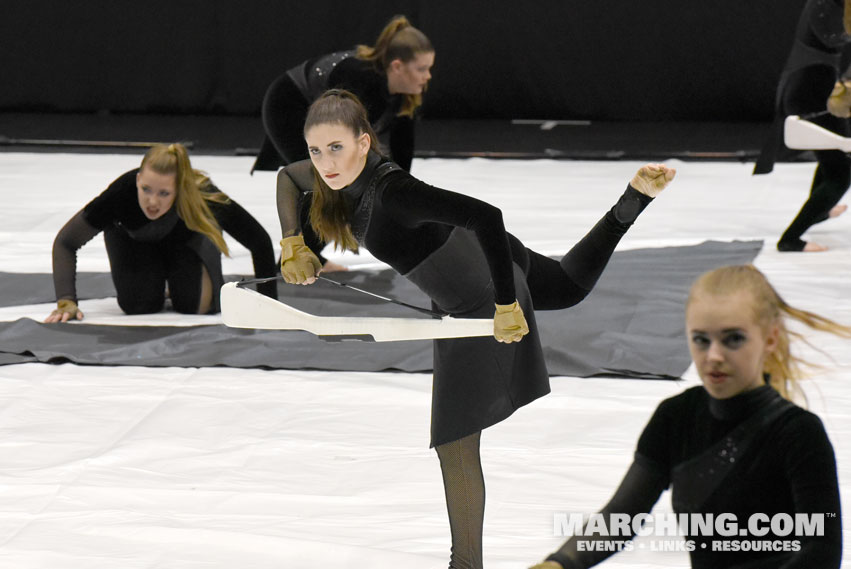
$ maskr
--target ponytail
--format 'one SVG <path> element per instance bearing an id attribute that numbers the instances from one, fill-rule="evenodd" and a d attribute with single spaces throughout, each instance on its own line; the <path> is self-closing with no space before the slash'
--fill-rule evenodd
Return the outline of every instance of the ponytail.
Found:
<path id="1" fill-rule="evenodd" d="M 414 59 L 418 54 L 434 52 L 434 48 L 426 35 L 416 28 L 412 26 L 405 16 L 399 15 L 392 18 L 380 33 L 374 46 L 360 45 L 356 46 L 357 58 L 371 62 L 377 72 L 384 74 L 392 61 L 398 59 L 405 63 Z M 403 98 L 399 114 L 401 116 L 413 116 L 417 108 L 422 105 L 422 95 L 406 95 Z"/>
<path id="2" fill-rule="evenodd" d="M 228 197 L 220 191 L 210 189 L 212 184 L 209 178 L 204 172 L 193 169 L 185 146 L 177 143 L 166 145 L 155 145 L 147 152 L 142 161 L 141 168 L 148 167 L 159 174 L 175 174 L 177 214 L 189 229 L 202 234 L 209 238 L 223 254 L 228 255 L 229 251 L 220 227 L 212 213 L 207 202 L 229 203 Z"/>

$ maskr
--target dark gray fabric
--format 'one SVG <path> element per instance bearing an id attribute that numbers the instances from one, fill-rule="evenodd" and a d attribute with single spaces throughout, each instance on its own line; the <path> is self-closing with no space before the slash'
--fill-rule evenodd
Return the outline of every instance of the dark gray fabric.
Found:
<path id="1" fill-rule="evenodd" d="M 601 375 L 636 377 L 678 377 L 687 369 L 690 360 L 684 337 L 684 303 L 690 284 L 698 274 L 721 265 L 750 263 L 762 248 L 762 242 L 707 242 L 695 246 L 656 248 L 617 252 L 587 300 L 567 310 L 536 312 L 549 374 L 554 375 L 586 376 Z M 199 367 L 214 366 L 365 371 L 394 370 L 423 373 L 432 370 L 431 341 L 376 343 L 355 342 L 329 343 L 302 332 L 259 331 L 230 329 L 221 325 L 182 327 L 88 325 L 81 323 L 47 325 L 26 319 L 0 324 L 0 365 L 32 361 L 88 364 Z M 318 314 L 417 317 L 417 313 L 326 283 L 305 287 L 279 284 L 281 301 Z M 427 297 L 394 271 L 337 273 L 330 276 L 362 288 L 428 308 Z M 50 275 L 1 273 L 0 306 L 52 302 L 54 298 Z M 109 274 L 83 274 L 77 286 L 82 299 L 115 295 Z"/>

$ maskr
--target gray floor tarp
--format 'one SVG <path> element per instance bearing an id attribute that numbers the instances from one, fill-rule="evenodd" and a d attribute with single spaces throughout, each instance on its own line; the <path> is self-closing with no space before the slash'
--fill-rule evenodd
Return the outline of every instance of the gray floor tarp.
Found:
<path id="1" fill-rule="evenodd" d="M 677 378 L 687 369 L 690 360 L 684 337 L 684 303 L 689 286 L 698 274 L 721 265 L 751 263 L 762 247 L 762 241 L 706 242 L 693 246 L 653 248 L 616 252 L 600 281 L 585 301 L 569 309 L 536 313 L 550 375 L 586 376 L 603 375 L 657 378 Z M 409 372 L 431 371 L 431 344 L 427 341 L 378 343 L 356 342 L 328 343 L 307 333 L 231 329 L 222 325 L 200 326 L 113 326 L 76 323 L 48 325 L 28 319 L 0 323 L 0 365 L 27 362 L 72 362 L 76 364 L 197 367 L 219 366 L 362 371 L 399 370 Z M 309 312 L 328 315 L 375 316 L 395 315 L 409 317 L 415 313 L 327 283 L 306 287 L 279 285 L 281 300 Z M 389 270 L 371 272 L 335 273 L 334 278 L 368 290 L 427 308 L 429 300 L 402 277 Z M 47 274 L 0 273 L 0 306 L 34 304 L 53 301 L 52 278 Z M 81 299 L 111 297 L 115 293 L 108 273 L 81 273 L 77 283 Z"/>

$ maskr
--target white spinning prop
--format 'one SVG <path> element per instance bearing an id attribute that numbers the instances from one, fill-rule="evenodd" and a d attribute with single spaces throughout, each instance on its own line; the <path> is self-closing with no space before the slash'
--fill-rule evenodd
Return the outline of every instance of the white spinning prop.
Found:
<path id="1" fill-rule="evenodd" d="M 247 288 L 238 286 L 237 282 L 229 282 L 222 287 L 220 292 L 222 320 L 228 327 L 277 330 L 302 330 L 330 340 L 392 341 L 491 336 L 493 332 L 493 319 L 462 319 L 445 316 L 439 319 L 380 317 L 335 317 L 314 315 L 297 309 Z"/>
<path id="2" fill-rule="evenodd" d="M 821 150 L 836 149 L 846 152 L 851 152 L 851 138 L 846 138 L 804 119 L 796 115 L 791 115 L 786 117 L 784 124 L 784 139 L 786 146 L 792 149 L 809 150 Z"/>

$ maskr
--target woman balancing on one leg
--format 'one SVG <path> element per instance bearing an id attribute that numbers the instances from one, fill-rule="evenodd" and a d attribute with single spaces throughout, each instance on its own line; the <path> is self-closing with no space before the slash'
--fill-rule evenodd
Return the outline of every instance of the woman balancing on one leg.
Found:
<path id="1" fill-rule="evenodd" d="M 621 237 L 651 200 L 673 179 L 675 171 L 662 165 L 643 166 L 617 203 L 560 262 L 531 251 L 505 230 L 500 210 L 482 201 L 422 183 L 375 151 L 375 139 L 361 103 L 349 92 L 332 90 L 320 97 L 309 109 L 304 132 L 315 175 L 310 220 L 320 236 L 352 251 L 362 246 L 422 289 L 440 309 L 457 317 L 494 318 L 494 337 L 436 340 L 434 346 L 434 376 L 431 439 L 441 463 L 452 536 L 450 568 L 482 568 L 482 530 L 485 494 L 479 451 L 480 431 L 510 416 L 516 409 L 549 392 L 548 377 L 533 311 L 565 308 L 580 302 L 594 286 Z M 296 206 L 302 189 L 286 170 L 279 172 L 278 207 L 284 233 L 281 271 L 288 282 L 310 284 L 321 266 L 302 242 Z"/>
<path id="2" fill-rule="evenodd" d="M 186 149 L 182 144 L 156 145 L 145 154 L 140 167 L 124 173 L 66 223 L 55 239 L 53 249 L 53 273 L 58 307 L 47 317 L 46 322 L 63 322 L 84 317 L 77 305 L 76 282 L 76 251 L 103 230 L 118 305 L 127 314 L 155 313 L 163 308 L 167 283 L 173 308 L 179 313 L 196 314 L 219 312 L 219 290 L 222 285 L 221 254 L 229 253 L 221 231 L 227 231 L 251 252 L 256 276 L 260 278 L 272 276 L 277 271 L 270 236 L 254 217 L 218 189 L 204 173 L 192 168 Z M 277 299 L 275 282 L 258 284 L 258 291 Z"/>

